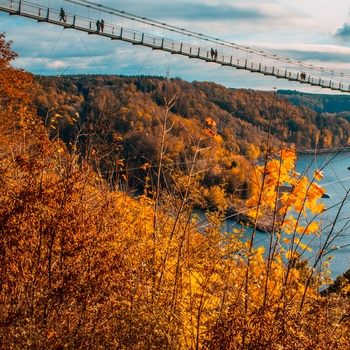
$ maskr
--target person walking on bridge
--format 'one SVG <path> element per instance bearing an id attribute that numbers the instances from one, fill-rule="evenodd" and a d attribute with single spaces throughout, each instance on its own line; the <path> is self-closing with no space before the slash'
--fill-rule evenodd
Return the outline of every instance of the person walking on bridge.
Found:
<path id="1" fill-rule="evenodd" d="M 66 15 L 64 10 L 61 6 L 60 15 L 59 21 L 67 22 L 66 21 Z"/>
<path id="2" fill-rule="evenodd" d="M 211 58 L 214 59 L 215 53 L 214 49 L 212 47 L 211 49 Z"/>

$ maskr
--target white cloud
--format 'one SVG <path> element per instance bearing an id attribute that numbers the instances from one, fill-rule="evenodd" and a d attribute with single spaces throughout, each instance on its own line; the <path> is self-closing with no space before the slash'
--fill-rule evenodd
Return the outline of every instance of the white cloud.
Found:
<path id="1" fill-rule="evenodd" d="M 348 61 L 350 49 L 342 39 L 346 38 L 349 19 L 349 5 L 347 0 L 337 0 L 336 5 L 331 1 L 301 0 L 269 0 L 248 0 L 244 1 L 232 0 L 181 0 L 170 2 L 155 0 L 146 1 L 136 0 L 123 0 L 117 1 L 98 1 L 103 5 L 122 10 L 189 30 L 243 45 L 314 64 L 330 67 L 341 71 L 350 72 Z M 13 48 L 20 56 L 14 64 L 35 73 L 57 74 L 57 70 L 69 67 L 67 73 L 87 74 L 91 73 L 114 74 L 154 74 L 165 75 L 169 65 L 173 76 L 179 76 L 186 80 L 210 80 L 232 87 L 272 88 L 275 79 L 202 62 L 146 48 L 72 30 L 66 30 L 47 23 L 41 23 L 18 16 L 11 16 L 0 12 L 0 24 L 6 33 L 6 39 L 14 41 Z M 108 22 L 116 19 L 112 14 L 86 8 L 83 15 L 102 17 Z M 139 30 L 143 30 L 144 24 L 119 19 L 118 25 L 129 26 L 138 26 Z M 153 33 L 170 37 L 172 33 L 153 28 Z M 75 12 L 74 4 L 66 1 L 67 11 Z M 43 0 L 35 0 L 38 4 L 47 2 Z M 193 40 L 185 36 L 183 40 Z M 289 86 L 291 82 L 283 82 Z"/>

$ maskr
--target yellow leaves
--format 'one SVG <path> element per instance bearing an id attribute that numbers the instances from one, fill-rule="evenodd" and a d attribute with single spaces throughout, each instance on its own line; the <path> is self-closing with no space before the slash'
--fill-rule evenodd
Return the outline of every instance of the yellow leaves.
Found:
<path id="1" fill-rule="evenodd" d="M 346 279 L 342 281 L 341 285 L 342 291 L 342 293 L 346 295 L 350 294 L 350 285 L 349 280 Z"/>
<path id="2" fill-rule="evenodd" d="M 142 203 L 144 205 L 153 205 L 154 203 L 154 201 L 150 198 L 145 195 L 142 195 L 138 198 L 140 199 L 140 203 Z"/>
<path id="3" fill-rule="evenodd" d="M 247 315 L 247 340 L 251 335 L 250 324 L 258 324 L 257 320 L 249 317 L 264 306 L 265 285 L 267 294 L 266 321 L 273 314 L 274 308 L 280 307 L 282 299 L 290 303 L 291 309 L 295 307 L 293 300 L 284 297 L 289 294 L 282 289 L 285 272 L 280 250 L 267 262 L 267 255 L 263 246 L 249 250 L 250 246 L 224 237 L 219 228 L 214 236 L 211 232 L 203 234 L 197 231 L 200 225 L 186 208 L 179 209 L 179 198 L 162 196 L 156 215 L 151 197 L 152 188 L 144 195 L 135 200 L 104 188 L 98 178 L 92 180 L 92 174 L 86 182 L 86 172 L 82 172 L 79 183 L 71 183 L 75 190 L 70 193 L 70 183 L 67 189 L 68 194 L 67 207 L 62 207 L 62 200 L 58 200 L 57 212 L 52 197 L 65 193 L 61 187 L 48 186 L 45 170 L 45 186 L 41 186 L 39 191 L 35 188 L 35 193 L 52 190 L 46 201 L 39 201 L 44 209 L 36 207 L 30 218 L 36 223 L 38 218 L 45 224 L 46 216 L 50 216 L 47 225 L 57 225 L 57 235 L 62 233 L 63 239 L 57 238 L 57 246 L 53 247 L 53 262 L 62 259 L 68 278 L 71 274 L 73 283 L 63 287 L 66 301 L 73 300 L 75 291 L 89 289 L 90 293 L 85 293 L 83 303 L 98 308 L 100 303 L 102 312 L 93 320 L 103 333 L 106 329 L 120 329 L 120 334 L 124 333 L 124 325 L 135 327 L 125 332 L 129 334 L 140 332 L 139 340 L 146 339 L 150 330 L 160 327 L 162 336 L 170 335 L 173 348 L 202 348 L 203 334 L 207 335 L 209 326 L 224 318 L 227 310 Z M 279 193 L 275 190 L 286 184 L 293 185 L 292 191 L 281 193 L 281 202 L 290 208 L 297 202 L 302 209 L 304 199 L 314 205 L 322 192 L 316 187 L 311 187 L 312 193 L 306 197 L 308 182 L 303 180 L 294 182 L 292 170 L 295 159 L 295 151 L 282 150 L 281 160 L 271 160 L 266 167 L 259 167 L 257 184 L 262 184 L 262 192 L 246 201 L 251 214 L 261 215 L 266 210 L 274 211 Z M 311 223 L 304 229 L 293 216 L 288 214 L 283 223 L 280 242 L 287 251 L 287 256 L 298 258 L 297 254 L 289 251 L 287 246 L 295 242 L 295 248 L 310 250 L 308 246 L 290 236 L 284 237 L 285 231 L 310 234 L 320 229 L 317 223 Z M 63 299 L 58 313 L 54 310 L 54 316 L 61 314 L 76 320 L 80 310 L 72 304 L 67 305 Z M 210 193 L 213 203 L 220 205 L 225 195 L 219 186 L 213 186 Z M 62 269 L 58 263 L 52 267 L 53 281 L 61 281 Z M 36 231 L 24 221 L 18 227 L 25 236 Z M 179 187 L 188 188 L 194 183 L 192 177 L 178 179 Z M 215 136 L 215 122 L 207 118 L 208 136 Z M 41 272 L 40 268 L 32 269 L 32 262 L 41 261 L 30 256 L 27 271 Z M 38 243 L 40 235 L 20 246 L 25 250 L 27 245 Z M 111 289 L 111 296 L 99 298 L 101 289 Z M 123 160 L 114 160 L 119 172 L 124 166 Z M 232 168 L 242 173 L 243 163 L 238 163 Z M 298 271 L 292 269 L 293 280 L 299 280 Z M 151 166 L 148 162 L 139 167 L 145 171 Z M 25 268 L 26 259 L 18 259 L 21 267 Z M 63 147 L 58 145 L 55 153 L 62 153 Z M 199 339 L 199 344 L 189 344 L 192 339 Z M 292 298 L 298 299 L 298 292 L 294 292 Z M 55 213 L 59 213 L 57 220 L 53 220 Z M 183 343 L 175 343 L 180 336 Z M 118 310 L 117 318 L 111 314 Z M 127 181 L 127 175 L 120 175 Z M 36 180 L 29 184 L 35 186 Z M 89 149 L 94 152 L 94 145 Z M 214 137 L 210 142 L 216 142 Z M 91 185 L 96 180 L 96 186 Z M 95 289 L 99 294 L 94 295 Z"/>
<path id="4" fill-rule="evenodd" d="M 316 232 L 320 230 L 320 223 L 318 222 L 312 221 L 314 222 L 309 223 L 306 228 L 305 230 L 305 234 L 308 235 L 312 233 L 318 233 Z"/>
<path id="5" fill-rule="evenodd" d="M 317 234 L 320 229 L 320 223 L 316 221 L 313 221 L 307 224 L 306 227 L 300 224 L 300 222 L 291 215 L 287 218 L 283 220 L 281 224 L 281 228 L 282 228 L 284 233 L 289 234 L 295 233 L 298 234 L 307 234 L 305 235 L 313 234 Z"/>
<path id="6" fill-rule="evenodd" d="M 209 117 L 205 119 L 207 120 L 206 121 L 207 125 L 214 127 L 216 126 L 216 122 L 212 119 Z"/>
<path id="7" fill-rule="evenodd" d="M 117 133 L 114 133 L 112 134 L 113 140 L 118 141 L 124 140 L 123 139 L 123 137 Z"/>
<path id="8" fill-rule="evenodd" d="M 285 148 L 281 150 L 281 159 L 285 162 L 295 162 L 296 158 L 296 154 L 295 150 Z"/>
<path id="9" fill-rule="evenodd" d="M 304 250 L 309 251 L 307 252 L 312 252 L 312 248 L 310 246 L 303 243 L 299 242 L 299 244 L 298 244 L 301 249 Z"/>
<path id="10" fill-rule="evenodd" d="M 324 178 L 323 172 L 319 170 L 316 170 L 314 173 L 314 178 L 318 181 L 322 179 L 323 178 Z"/>
<path id="11" fill-rule="evenodd" d="M 219 210 L 223 210 L 227 209 L 227 205 L 226 196 L 225 190 L 220 187 L 220 186 L 216 185 L 212 186 L 208 189 L 204 189 L 203 191 L 203 195 L 206 200 L 211 207 Z"/>
<path id="12" fill-rule="evenodd" d="M 320 185 L 315 182 L 310 182 L 306 176 L 300 177 L 295 173 L 294 168 L 296 158 L 296 154 L 294 150 L 282 149 L 280 160 L 276 159 L 271 159 L 263 166 L 256 167 L 257 183 L 260 188 L 260 193 L 249 199 L 246 204 L 250 208 L 259 206 L 261 210 L 273 211 L 274 210 L 278 211 L 279 215 L 284 216 L 289 212 L 296 212 L 306 216 L 308 209 L 314 214 L 321 213 L 324 209 L 324 204 L 318 202 L 326 191 Z M 288 233 L 295 231 L 301 233 L 303 229 L 294 224 L 294 229 L 292 229 L 293 225 L 289 225 L 285 228 Z M 321 171 L 315 172 L 315 179 L 320 179 L 323 175 Z M 314 231 L 314 226 L 312 226 L 308 233 Z M 257 203 L 257 198 L 261 198 L 260 203 Z M 275 208 L 277 202 L 279 203 L 278 208 Z M 285 222 L 282 226 L 287 226 Z"/>
<path id="13" fill-rule="evenodd" d="M 288 245 L 289 244 L 291 243 L 291 239 L 285 238 L 283 238 L 282 241 L 283 243 Z"/>
<path id="14" fill-rule="evenodd" d="M 281 152 L 281 161 L 283 161 L 284 167 L 289 170 L 294 169 L 295 165 L 296 158 L 296 154 L 295 150 L 287 149 L 282 149 Z"/>
<path id="15" fill-rule="evenodd" d="M 263 246 L 258 247 L 255 251 L 255 254 L 260 257 L 262 257 L 265 251 L 265 247 Z"/>
<path id="16" fill-rule="evenodd" d="M 290 250 L 288 250 L 287 252 L 286 250 L 285 257 L 288 259 L 296 259 L 301 255 L 298 252 Z"/>
<path id="17" fill-rule="evenodd" d="M 263 216 L 263 212 L 258 208 L 254 208 L 254 209 L 249 210 L 246 212 L 248 216 L 254 220 L 262 217 Z"/>
<path id="18" fill-rule="evenodd" d="M 255 144 L 250 144 L 247 149 L 246 151 L 247 157 L 248 155 L 251 160 L 259 159 L 258 158 L 260 155 L 260 149 L 259 147 L 254 145 Z"/>
<path id="19" fill-rule="evenodd" d="M 302 243 L 301 239 L 295 237 L 291 240 L 292 239 L 287 239 L 283 240 L 283 243 L 286 243 L 290 248 L 291 249 L 287 249 L 285 253 L 285 257 L 288 259 L 299 259 L 301 255 L 302 254 L 298 251 L 300 250 L 305 251 L 312 252 L 312 249 L 309 244 Z"/>
<path id="20" fill-rule="evenodd" d="M 145 163 L 141 166 L 140 167 L 141 169 L 146 170 L 150 167 L 150 164 L 149 163 Z"/>
<path id="21" fill-rule="evenodd" d="M 215 132 L 210 129 L 206 129 L 203 131 L 205 135 L 212 137 L 216 135 Z"/>
<path id="22" fill-rule="evenodd" d="M 259 285 L 258 288 L 255 288 L 251 291 L 250 296 L 250 297 L 252 300 L 253 305 L 259 305 L 259 302 L 258 302 L 262 295 L 261 293 L 261 289 Z"/>
<path id="23" fill-rule="evenodd" d="M 312 214 L 319 214 L 325 211 L 327 209 L 325 209 L 326 207 L 324 203 L 319 203 L 321 204 L 317 204 L 311 207 L 311 210 Z"/>
<path id="24" fill-rule="evenodd" d="M 321 227 L 319 221 L 308 221 L 306 218 L 308 213 L 319 214 L 324 210 L 324 204 L 320 200 L 325 191 L 316 181 L 321 179 L 323 175 L 321 171 L 317 171 L 314 175 L 314 179 L 310 182 L 306 176 L 301 176 L 295 172 L 296 154 L 294 150 L 287 149 L 283 149 L 280 154 L 280 159 L 275 158 L 269 159 L 265 165 L 255 167 L 256 182 L 259 192 L 249 198 L 246 202 L 247 207 L 250 208 L 248 215 L 254 219 L 269 215 L 276 217 L 277 222 L 276 231 L 273 233 L 277 243 L 275 254 L 283 254 L 287 259 L 298 260 L 303 252 L 312 252 L 311 246 L 302 241 L 303 235 L 319 234 Z M 273 284 L 279 279 L 278 274 L 285 269 L 277 264 L 277 257 L 269 268 L 274 269 L 274 273 L 270 272 L 268 284 L 269 295 L 272 296 L 278 284 Z M 299 272 L 292 269 L 288 278 L 293 280 L 293 286 L 299 290 L 303 290 L 303 285 L 300 280 Z M 254 268 L 256 273 L 264 274 L 261 265 L 258 269 L 256 264 L 262 263 L 263 256 L 257 253 L 254 257 L 254 262 L 250 265 Z"/>
<path id="25" fill-rule="evenodd" d="M 326 194 L 326 190 L 316 183 L 314 181 L 310 186 L 307 193 L 308 199 L 310 206 L 311 206 L 315 205 L 317 200 L 322 198 L 322 196 L 325 192 Z"/>
<path id="26" fill-rule="evenodd" d="M 259 197 L 257 196 L 253 196 L 246 201 L 246 206 L 249 208 L 253 208 L 257 207 L 260 203 L 259 201 Z"/>
<path id="27" fill-rule="evenodd" d="M 206 123 L 208 127 L 203 130 L 204 134 L 208 136 L 213 137 L 216 135 L 215 131 L 214 132 L 213 127 L 215 130 L 216 125 L 216 122 L 212 119 L 209 117 L 207 118 L 206 119 Z"/>

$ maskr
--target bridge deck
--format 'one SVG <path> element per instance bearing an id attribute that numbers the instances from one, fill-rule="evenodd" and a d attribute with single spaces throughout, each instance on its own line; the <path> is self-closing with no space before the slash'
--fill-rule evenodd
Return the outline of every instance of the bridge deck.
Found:
<path id="1" fill-rule="evenodd" d="M 260 73 L 266 75 L 297 82 L 344 92 L 350 92 L 350 82 L 346 83 L 301 72 L 300 69 L 303 65 L 299 63 L 299 67 L 285 68 L 254 61 L 231 54 L 224 50 L 226 43 L 222 42 L 216 55 L 213 56 L 211 49 L 197 44 L 184 43 L 183 41 L 175 40 L 147 33 L 110 22 L 105 22 L 103 30 L 98 31 L 96 27 L 96 18 L 90 18 L 65 11 L 65 21 L 60 20 L 60 10 L 43 6 L 26 1 L 0 0 L 0 11 L 6 12 L 12 15 L 18 15 L 33 19 L 39 22 L 45 22 L 64 27 L 66 29 L 73 29 L 85 32 L 91 35 L 97 35 L 115 40 L 121 40 L 136 45 L 140 45 L 148 47 L 152 49 L 160 50 L 193 58 L 239 69 L 243 69 L 255 73 Z M 90 7 L 73 1 L 69 1 L 75 4 L 75 7 Z M 123 17 L 123 11 L 116 10 L 118 16 Z M 204 43 L 206 39 L 203 37 L 202 42 Z M 254 51 L 245 50 L 249 53 Z M 99 5 L 95 5 L 97 10 Z M 233 50 L 234 46 L 229 48 Z"/>

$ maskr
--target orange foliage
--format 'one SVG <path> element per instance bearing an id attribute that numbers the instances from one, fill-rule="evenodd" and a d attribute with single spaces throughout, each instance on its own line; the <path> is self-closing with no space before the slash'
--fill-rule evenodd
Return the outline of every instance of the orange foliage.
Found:
<path id="1" fill-rule="evenodd" d="M 290 263 L 286 269 L 282 251 L 278 251 L 267 260 L 263 248 L 254 248 L 242 238 L 242 232 L 223 233 L 220 226 L 225 207 L 223 190 L 216 186 L 208 193 L 219 210 L 207 214 L 206 227 L 200 228 L 201 221 L 193 216 L 193 205 L 201 200 L 200 179 L 195 164 L 206 161 L 203 155 L 208 149 L 219 155 L 218 139 L 203 140 L 200 136 L 198 142 L 190 145 L 193 155 L 192 169 L 188 173 L 172 172 L 171 177 L 179 191 L 161 191 L 161 187 L 146 189 L 158 195 L 151 198 L 147 191 L 137 199 L 113 190 L 88 162 L 90 154 L 85 157 L 75 152 L 69 153 L 62 140 L 52 141 L 30 106 L 30 75 L 7 66 L 8 49 L 4 61 L 0 61 L 0 80 L 8 85 L 0 85 L 0 98 L 7 102 L 1 106 L 0 147 L 0 343 L 3 348 L 62 349 L 229 349 L 345 349 L 349 344 L 349 323 L 342 313 L 349 312 L 349 301 L 325 300 L 317 294 L 317 284 L 306 285 L 305 278 L 309 271 L 295 254 L 286 253 Z M 262 195 L 252 197 L 249 204 L 259 207 L 272 207 L 276 199 L 276 188 L 285 182 L 300 189 L 281 199 L 282 208 L 289 206 L 300 209 L 300 196 L 305 195 L 304 201 L 310 209 L 324 191 L 317 186 L 307 186 L 307 180 L 292 178 L 293 152 L 283 152 L 280 161 L 273 160 L 264 168 L 257 168 L 255 179 Z M 281 228 L 295 227 L 299 225 L 290 218 L 290 223 L 281 222 Z M 316 223 L 306 228 L 312 234 L 319 229 Z M 200 133 L 198 127 L 189 121 L 185 126 Z M 149 171 L 150 163 L 143 163 L 141 171 Z M 295 236 L 294 242 L 302 247 L 302 241 Z M 116 160 L 119 167 L 124 165 L 123 160 Z M 211 149 L 205 142 L 213 142 Z M 0 41 L 0 48 L 7 45 Z M 261 175 L 266 177 L 263 185 Z M 300 308 L 302 301 L 307 306 Z"/>

